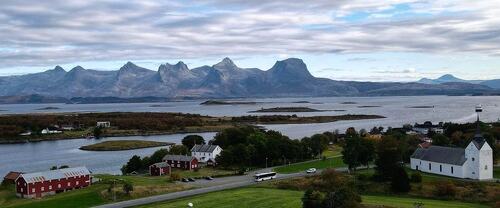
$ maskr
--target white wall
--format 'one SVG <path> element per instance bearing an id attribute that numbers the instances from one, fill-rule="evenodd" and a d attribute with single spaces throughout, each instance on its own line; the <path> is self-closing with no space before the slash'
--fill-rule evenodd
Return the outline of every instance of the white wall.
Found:
<path id="1" fill-rule="evenodd" d="M 417 170 L 417 165 L 419 171 L 435 174 L 450 176 L 451 177 L 464 178 L 463 166 L 455 165 L 425 161 L 424 161 L 417 159 L 412 158 L 410 159 L 411 167 L 412 169 Z M 431 167 L 430 171 L 429 169 L 429 163 Z M 453 168 L 453 174 L 452 171 L 452 166 Z"/>

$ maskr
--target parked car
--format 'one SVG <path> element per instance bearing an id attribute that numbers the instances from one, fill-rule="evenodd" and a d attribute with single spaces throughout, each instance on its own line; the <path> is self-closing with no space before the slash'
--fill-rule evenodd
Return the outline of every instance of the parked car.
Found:
<path id="1" fill-rule="evenodd" d="M 189 178 L 187 179 L 191 182 L 195 182 L 195 179 L 193 178 Z"/>
<path id="2" fill-rule="evenodd" d="M 206 180 L 212 180 L 214 179 L 210 176 L 205 177 Z"/>
<path id="3" fill-rule="evenodd" d="M 180 181 L 184 182 L 188 182 L 190 181 L 186 178 L 182 178 L 182 180 Z"/>
<path id="4" fill-rule="evenodd" d="M 311 173 L 316 173 L 317 169 L 315 168 L 308 168 L 310 169 L 306 170 L 306 173 L 310 174 Z"/>

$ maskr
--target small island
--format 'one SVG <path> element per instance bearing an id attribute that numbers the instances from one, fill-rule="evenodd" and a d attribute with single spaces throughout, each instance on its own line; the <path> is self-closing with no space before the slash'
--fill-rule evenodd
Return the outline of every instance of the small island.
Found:
<path id="1" fill-rule="evenodd" d="M 410 106 L 407 108 L 414 108 L 423 109 L 430 108 L 434 108 L 434 106 Z"/>
<path id="2" fill-rule="evenodd" d="M 374 105 L 364 105 L 362 106 L 358 106 L 358 108 L 377 108 L 382 106 Z"/>
<path id="3" fill-rule="evenodd" d="M 55 107 L 46 107 L 37 109 L 35 110 L 56 110 L 61 108 Z"/>
<path id="4" fill-rule="evenodd" d="M 93 151 L 118 151 L 127 150 L 138 149 L 154 147 L 165 146 L 173 145 L 173 143 L 163 142 L 152 141 L 136 140 L 117 140 L 115 141 L 107 141 L 95 144 L 83 146 L 79 148 L 80 150 Z"/>
<path id="5" fill-rule="evenodd" d="M 350 102 L 342 102 L 341 104 L 347 105 L 352 104 L 357 104 L 357 102 L 352 102 L 348 101 Z"/>
<path id="6" fill-rule="evenodd" d="M 276 112 L 317 112 L 328 111 L 326 110 L 322 110 L 314 109 L 307 107 L 276 107 L 274 108 L 263 108 L 255 111 L 251 111 L 248 113 L 259 113 Z"/>
<path id="7" fill-rule="evenodd" d="M 213 100 L 210 100 L 200 103 L 200 105 L 252 105 L 256 104 L 256 102 L 246 101 L 229 101 Z"/>
<path id="8" fill-rule="evenodd" d="M 150 107 L 172 107 L 172 105 L 164 104 L 153 104 L 155 105 L 150 105 Z"/>

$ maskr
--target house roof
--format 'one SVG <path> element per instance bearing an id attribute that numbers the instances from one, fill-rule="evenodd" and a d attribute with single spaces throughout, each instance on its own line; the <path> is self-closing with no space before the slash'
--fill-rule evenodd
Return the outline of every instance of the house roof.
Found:
<path id="1" fill-rule="evenodd" d="M 22 172 L 18 172 L 12 171 L 10 172 L 4 176 L 4 179 L 9 180 L 13 180 L 17 179 L 17 178 L 21 173 L 22 175 Z"/>
<path id="2" fill-rule="evenodd" d="M 80 176 L 90 175 L 90 171 L 85 167 L 77 167 L 73 168 L 68 168 L 53 170 L 48 171 L 22 174 L 21 173 L 19 177 L 23 177 L 26 182 L 28 183 L 32 183 L 58 179 L 71 177 Z"/>
<path id="3" fill-rule="evenodd" d="M 219 146 L 217 145 L 199 145 L 197 144 L 196 146 L 195 144 L 191 150 L 191 152 L 212 152 Z"/>
<path id="4" fill-rule="evenodd" d="M 192 159 L 196 159 L 196 158 L 192 156 L 178 155 L 165 155 L 163 158 L 163 160 L 181 161 L 189 161 L 187 162 L 194 160 Z"/>
<path id="5" fill-rule="evenodd" d="M 170 165 L 168 163 L 164 162 L 158 162 L 160 163 L 155 163 L 150 166 L 155 166 L 159 168 L 169 167 Z"/>
<path id="6" fill-rule="evenodd" d="M 439 146 L 431 146 L 425 149 L 423 148 L 418 148 L 411 157 L 412 158 L 418 159 L 426 161 L 441 163 L 456 165 L 462 165 L 466 162 L 465 153 L 465 149 Z"/>

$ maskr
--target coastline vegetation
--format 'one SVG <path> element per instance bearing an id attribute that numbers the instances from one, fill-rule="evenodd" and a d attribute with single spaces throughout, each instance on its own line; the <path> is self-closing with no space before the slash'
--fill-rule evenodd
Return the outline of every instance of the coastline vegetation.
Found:
<path id="1" fill-rule="evenodd" d="M 276 112 L 318 112 L 329 111 L 327 110 L 320 110 L 307 107 L 276 107 L 274 108 L 264 108 L 257 110 L 253 111 L 249 111 L 252 113 L 259 113 Z"/>
<path id="2" fill-rule="evenodd" d="M 83 146 L 78 149 L 89 151 L 115 151 L 128 150 L 155 147 L 173 145 L 173 143 L 163 142 L 152 141 L 138 140 L 116 140 L 112 141 L 107 141 L 90 145 Z"/>
<path id="3" fill-rule="evenodd" d="M 214 117 L 195 114 L 150 112 L 146 113 L 132 112 L 125 113 L 119 112 L 114 113 L 76 113 L 42 114 L 0 115 L 0 143 L 18 143 L 65 139 L 83 138 L 93 134 L 97 121 L 109 121 L 112 127 L 101 129 L 99 137 L 121 136 L 152 135 L 183 133 L 218 132 L 233 127 L 257 124 L 285 124 L 316 123 L 333 122 L 341 120 L 350 120 L 384 118 L 382 116 L 372 115 L 351 115 L 299 117 L 295 115 L 288 116 L 284 115 L 245 116 L 237 117 Z M 72 130 L 62 130 L 62 133 L 56 134 L 40 134 L 43 128 L 69 126 Z M 31 134 L 22 136 L 20 135 L 27 132 Z"/>

